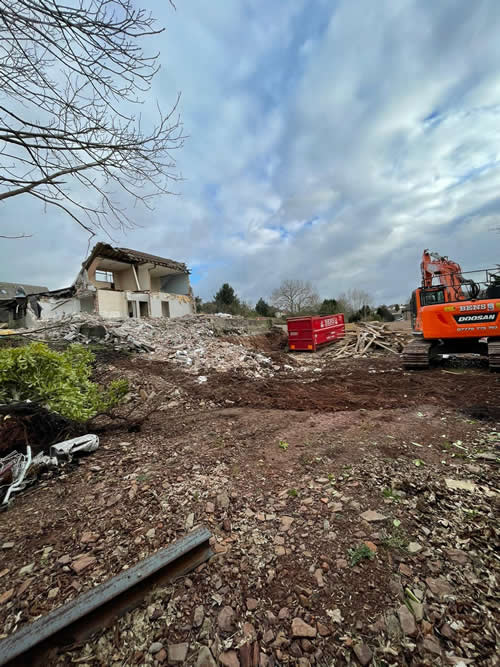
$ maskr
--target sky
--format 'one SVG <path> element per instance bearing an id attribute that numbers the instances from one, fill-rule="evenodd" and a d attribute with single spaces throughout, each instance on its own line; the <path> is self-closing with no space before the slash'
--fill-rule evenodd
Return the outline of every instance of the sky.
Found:
<path id="1" fill-rule="evenodd" d="M 175 157 L 183 179 L 176 195 L 156 199 L 153 212 L 138 207 L 128 212 L 138 226 L 126 233 L 113 232 L 112 241 L 102 233 L 97 239 L 186 262 L 191 269 L 194 292 L 208 301 L 224 281 L 230 283 L 241 298 L 251 303 L 269 296 L 284 278 L 309 280 L 322 298 L 334 298 L 351 287 L 371 293 L 374 304 L 404 302 L 420 281 L 419 264 L 424 247 L 455 259 L 467 270 L 500 264 L 500 193 L 500 9 L 499 0 L 309 0 L 238 0 L 211 2 L 204 0 L 177 0 L 175 12 L 164 0 L 140 0 L 167 30 L 146 45 L 160 52 L 161 69 L 144 104 L 144 113 L 153 115 L 156 103 L 168 110 L 181 91 L 180 110 L 187 140 Z M 31 283 L 56 289 L 72 283 L 88 250 L 88 236 L 59 211 L 41 206 L 30 196 L 18 196 L 0 203 L 0 233 L 30 232 L 31 238 L 13 241 L 0 239 L 0 281 Z"/>

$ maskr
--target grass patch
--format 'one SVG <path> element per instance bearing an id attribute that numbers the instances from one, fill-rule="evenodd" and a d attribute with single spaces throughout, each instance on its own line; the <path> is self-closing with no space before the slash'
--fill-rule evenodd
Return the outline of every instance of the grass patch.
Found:
<path id="1" fill-rule="evenodd" d="M 396 503 L 398 503 L 400 499 L 394 492 L 395 491 L 391 488 L 384 488 L 382 492 L 382 494 L 385 498 L 389 498 L 390 499 Z"/>
<path id="2" fill-rule="evenodd" d="M 394 526 L 391 532 L 387 533 L 383 536 L 381 541 L 382 545 L 388 549 L 392 549 L 400 551 L 405 551 L 409 543 L 409 539 L 407 534 L 405 530 L 400 526 Z"/>
<path id="3" fill-rule="evenodd" d="M 348 550 L 351 568 L 355 566 L 362 561 L 368 559 L 370 560 L 374 558 L 374 554 L 371 550 L 367 545 L 363 544 L 355 548 Z"/>

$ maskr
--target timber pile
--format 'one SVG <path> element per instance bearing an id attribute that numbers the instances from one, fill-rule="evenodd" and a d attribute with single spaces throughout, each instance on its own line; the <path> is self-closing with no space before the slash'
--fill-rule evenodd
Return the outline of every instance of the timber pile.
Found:
<path id="1" fill-rule="evenodd" d="M 390 330 L 385 323 L 376 322 L 362 322 L 356 325 L 356 331 L 347 331 L 344 338 L 333 346 L 328 349 L 327 356 L 332 359 L 339 359 L 351 357 L 360 357 L 370 352 L 379 351 L 383 351 L 399 355 L 411 338 L 410 332 L 398 331 Z"/>

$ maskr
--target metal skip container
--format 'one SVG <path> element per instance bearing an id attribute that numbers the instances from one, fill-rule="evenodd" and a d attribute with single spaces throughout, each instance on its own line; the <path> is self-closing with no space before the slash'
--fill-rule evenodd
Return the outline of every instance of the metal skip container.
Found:
<path id="1" fill-rule="evenodd" d="M 345 323 L 343 314 L 334 314 L 336 315 L 296 317 L 287 319 L 288 339 L 289 349 L 295 351 L 316 351 L 318 347 L 328 344 L 344 337 L 345 335 Z"/>

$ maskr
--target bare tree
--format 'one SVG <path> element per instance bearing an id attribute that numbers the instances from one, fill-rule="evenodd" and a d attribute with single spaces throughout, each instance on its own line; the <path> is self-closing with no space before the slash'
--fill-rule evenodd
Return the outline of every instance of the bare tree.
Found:
<path id="1" fill-rule="evenodd" d="M 274 307 L 287 313 L 294 314 L 314 308 L 319 302 L 319 296 L 314 290 L 310 282 L 298 280 L 284 280 L 278 288 L 274 290 L 271 296 L 271 300 Z"/>
<path id="2" fill-rule="evenodd" d="M 148 207 L 153 196 L 169 192 L 169 183 L 178 179 L 172 152 L 183 144 L 182 128 L 177 113 L 178 98 L 169 111 L 157 110 L 157 122 L 152 125 L 143 121 L 135 109 L 143 100 L 159 67 L 157 55 L 146 56 L 139 43 L 143 38 L 161 33 L 151 15 L 131 0 L 73 0 L 64 4 L 56 0 L 0 0 L 0 201 L 25 194 L 63 210 L 93 236 L 97 231 L 134 226 L 126 214 L 127 203 L 144 202 Z"/>
<path id="3" fill-rule="evenodd" d="M 357 288 L 351 288 L 346 292 L 341 294 L 337 300 L 343 312 L 347 314 L 351 314 L 358 311 L 365 306 L 371 306 L 373 302 L 373 299 L 371 295 L 365 291 Z"/>

